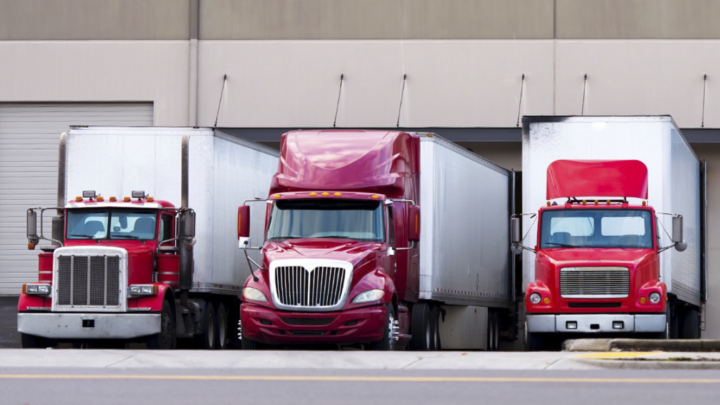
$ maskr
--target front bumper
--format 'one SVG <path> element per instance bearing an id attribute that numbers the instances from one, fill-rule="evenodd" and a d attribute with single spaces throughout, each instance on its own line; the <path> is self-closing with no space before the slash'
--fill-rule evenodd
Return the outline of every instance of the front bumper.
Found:
<path id="1" fill-rule="evenodd" d="M 95 313 L 18 313 L 18 332 L 53 339 L 129 339 L 156 334 L 161 331 L 161 315 L 157 313 L 134 314 L 118 313 L 101 314 Z"/>
<path id="2" fill-rule="evenodd" d="M 241 305 L 241 320 L 243 337 L 255 341 L 268 344 L 336 344 L 369 343 L 378 341 L 382 339 L 387 317 L 387 308 L 383 306 L 376 306 L 336 312 L 311 313 L 278 311 L 246 303 Z"/>
<path id="3" fill-rule="evenodd" d="M 631 332 L 638 333 L 647 333 L 664 332 L 666 327 L 666 314 L 564 314 L 534 315 L 528 314 L 526 318 L 528 332 L 533 333 L 627 333 Z M 622 329 L 613 326 L 617 326 L 622 325 Z M 570 328 L 574 324 L 576 328 Z"/>

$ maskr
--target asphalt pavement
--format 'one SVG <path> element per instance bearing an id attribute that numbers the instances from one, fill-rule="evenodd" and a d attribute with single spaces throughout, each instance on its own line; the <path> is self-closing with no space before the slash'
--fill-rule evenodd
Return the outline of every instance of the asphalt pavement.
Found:
<path id="1" fill-rule="evenodd" d="M 17 309 L 18 297 L 12 297 L 0 296 L 0 348 L 20 348 L 20 336 L 17 330 Z"/>

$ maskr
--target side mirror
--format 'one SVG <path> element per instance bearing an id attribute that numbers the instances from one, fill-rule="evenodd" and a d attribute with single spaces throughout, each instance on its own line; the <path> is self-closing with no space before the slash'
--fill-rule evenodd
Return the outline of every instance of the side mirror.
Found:
<path id="1" fill-rule="evenodd" d="M 193 210 L 189 210 L 181 214 L 180 220 L 181 224 L 181 228 L 183 232 L 182 237 L 189 239 L 195 238 L 195 213 Z"/>
<path id="2" fill-rule="evenodd" d="M 420 213 L 420 207 L 415 205 L 409 206 L 409 225 L 408 240 L 411 242 L 420 242 L 420 220 L 421 222 Z"/>
<path id="3" fill-rule="evenodd" d="M 520 219 L 520 218 L 516 217 L 512 217 L 514 218 L 511 218 L 511 243 L 513 244 L 517 244 L 521 243 Z"/>
<path id="4" fill-rule="evenodd" d="M 673 217 L 672 224 L 672 240 L 674 244 L 675 249 L 680 252 L 684 251 L 687 247 L 687 243 L 683 239 L 683 219 L 682 215 L 678 215 Z"/>
<path id="5" fill-rule="evenodd" d="M 249 241 L 250 227 L 250 207 L 246 205 L 238 207 L 238 218 L 237 227 L 239 244 L 239 248 L 244 249 L 249 246 L 250 240 Z"/>
<path id="6" fill-rule="evenodd" d="M 32 250 L 39 242 L 39 237 L 37 234 L 37 213 L 32 209 L 28 209 L 27 212 L 26 223 L 27 229 L 28 249 Z"/>

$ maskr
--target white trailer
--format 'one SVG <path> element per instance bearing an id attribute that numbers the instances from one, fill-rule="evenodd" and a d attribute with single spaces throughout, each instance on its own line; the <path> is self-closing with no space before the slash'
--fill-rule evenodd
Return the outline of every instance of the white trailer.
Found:
<path id="1" fill-rule="evenodd" d="M 76 254 L 104 255 L 125 250 L 119 270 L 120 280 L 119 305 L 115 308 L 107 305 L 95 306 L 91 302 L 108 303 L 105 296 L 91 297 L 97 284 L 109 279 L 86 273 L 95 270 L 72 269 L 66 284 L 72 286 L 87 280 L 87 298 L 81 306 L 53 307 L 52 313 L 36 314 L 24 307 L 18 319 L 20 332 L 38 339 L 23 341 L 31 347 L 41 341 L 126 338 L 160 335 L 166 333 L 161 314 L 148 313 L 143 322 L 140 314 L 129 315 L 130 323 L 138 325 L 138 331 L 120 330 L 112 322 L 124 322 L 122 311 L 155 311 L 150 303 L 144 308 L 133 308 L 126 302 L 133 293 L 128 283 L 153 283 L 156 293 L 163 283 L 170 288 L 163 295 L 171 304 L 176 331 L 167 335 L 165 348 L 173 347 L 175 337 L 194 338 L 198 344 L 208 348 L 227 345 L 236 336 L 241 291 L 250 271 L 246 257 L 237 248 L 237 209 L 246 200 L 265 197 L 278 163 L 278 151 L 210 128 L 73 126 L 61 139 L 58 206 L 60 215 L 85 209 L 120 210 L 132 208 L 153 210 L 174 219 L 166 224 L 157 217 L 157 236 L 138 243 L 154 246 L 149 264 L 137 252 L 139 246 L 128 245 L 140 239 L 129 231 L 124 240 L 114 238 L 112 232 L 124 232 L 119 225 L 96 239 L 67 241 L 62 219 L 53 221 L 54 239 L 71 245 L 60 248 L 56 246 L 44 249 L 55 254 L 53 273 L 53 302 L 60 302 L 55 295 L 67 293 L 72 304 L 79 300 L 77 293 L 58 291 L 64 288 L 56 267 L 58 257 Z M 192 219 L 192 237 L 186 237 L 182 215 L 192 210 L 195 214 Z M 253 232 L 263 232 L 265 218 L 263 212 L 253 216 Z M 90 199 L 80 198 L 66 205 L 68 196 L 84 196 L 85 190 L 94 190 Z M 93 319 L 93 328 L 85 327 L 70 318 Z M 167 228 L 175 220 L 175 235 L 163 236 L 163 227 Z M 166 268 L 174 269 L 175 276 L 161 269 L 160 261 L 173 263 Z M 63 331 L 59 336 L 50 326 L 64 322 Z M 179 209 L 174 211 L 156 202 L 162 200 Z M 248 252 L 258 261 L 259 252 Z M 53 315 L 71 320 L 58 321 Z M 79 312 L 71 315 L 53 312 Z M 152 270 L 152 279 L 144 275 Z M 165 237 L 176 238 L 163 243 Z M 115 302 L 119 297 L 113 296 L 110 301 Z"/>
<path id="2" fill-rule="evenodd" d="M 422 231 L 420 251 L 420 299 L 441 304 L 445 313 L 444 322 L 439 323 L 440 337 L 443 348 L 466 349 L 479 348 L 497 350 L 500 334 L 500 323 L 512 325 L 514 298 L 514 261 L 509 246 L 509 217 L 514 212 L 513 173 L 455 144 L 435 135 L 421 135 L 420 154 L 420 198 Z"/>
<path id="3" fill-rule="evenodd" d="M 684 219 L 684 233 L 687 249 L 682 252 L 671 249 L 663 252 L 660 261 L 660 281 L 666 283 L 668 292 L 680 302 L 700 308 L 707 297 L 705 290 L 707 269 L 705 240 L 706 208 L 705 163 L 698 160 L 690 146 L 670 116 L 590 116 L 540 117 L 524 117 L 522 143 L 522 185 L 523 213 L 533 213 L 546 203 L 546 179 L 548 165 L 557 160 L 639 160 L 647 166 L 649 178 L 647 203 L 659 213 L 680 214 Z M 660 246 L 671 246 L 672 215 L 658 215 Z M 523 251 L 523 287 L 535 280 L 535 253 Z M 536 246 L 537 230 L 533 221 L 524 219 L 522 234 L 525 238 L 523 244 L 530 247 Z"/>

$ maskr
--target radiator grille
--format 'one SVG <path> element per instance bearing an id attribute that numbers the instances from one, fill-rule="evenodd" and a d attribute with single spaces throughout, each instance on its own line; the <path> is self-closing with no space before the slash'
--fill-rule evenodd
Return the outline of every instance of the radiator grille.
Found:
<path id="1" fill-rule="evenodd" d="M 58 256 L 57 296 L 57 306 L 104 306 L 116 307 L 120 305 L 120 258 L 116 256 Z"/>
<path id="2" fill-rule="evenodd" d="M 346 270 L 338 267 L 317 267 L 310 271 L 301 266 L 284 266 L 275 268 L 275 283 L 277 298 L 281 304 L 298 307 L 329 307 L 339 304 L 342 297 L 346 279 Z"/>
<path id="3" fill-rule="evenodd" d="M 630 283 L 629 270 L 623 267 L 588 267 L 584 268 L 567 268 L 561 269 L 560 276 L 560 282 L 561 296 L 564 298 L 622 298 L 628 296 Z"/>

